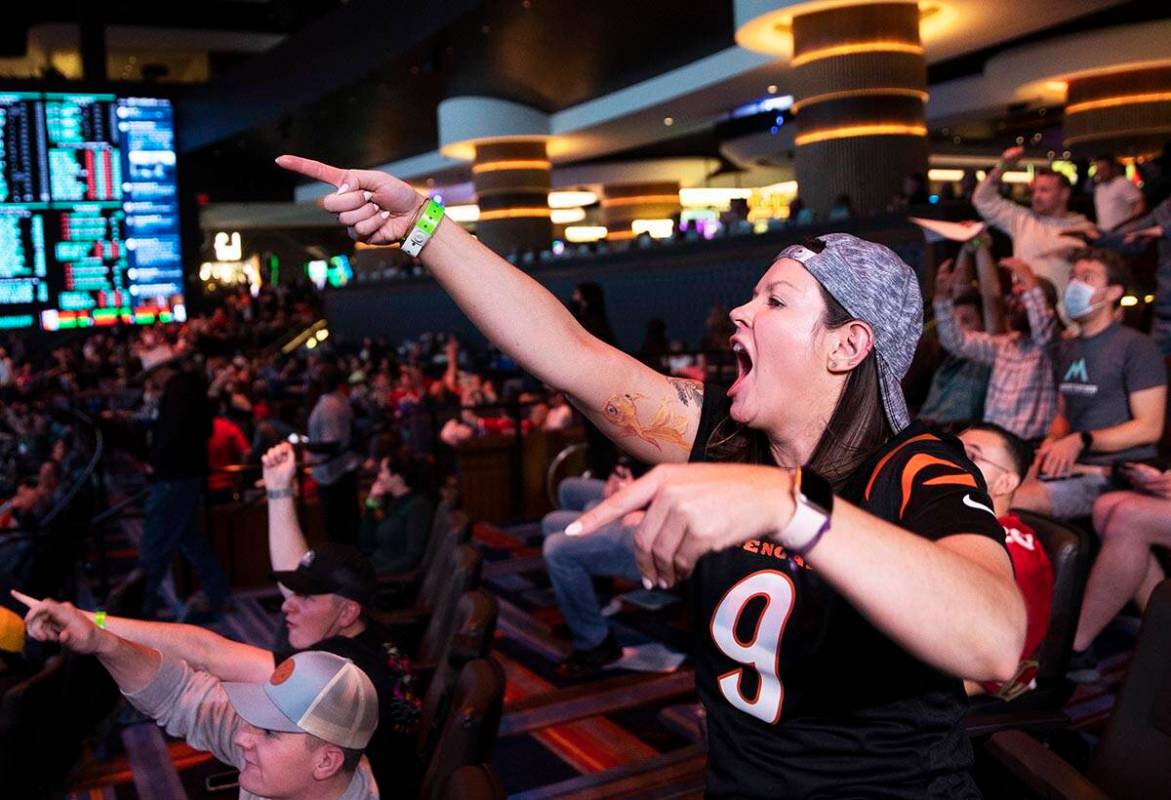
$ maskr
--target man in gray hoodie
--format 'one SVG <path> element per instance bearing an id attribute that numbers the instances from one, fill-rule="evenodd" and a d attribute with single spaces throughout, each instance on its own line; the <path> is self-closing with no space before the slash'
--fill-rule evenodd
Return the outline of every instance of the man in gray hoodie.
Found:
<path id="1" fill-rule="evenodd" d="M 224 682 L 179 660 L 164 657 L 158 650 L 123 639 L 91 620 L 69 603 L 34 599 L 13 590 L 13 596 L 30 608 L 25 620 L 29 638 L 58 643 L 76 653 L 95 655 L 131 703 L 175 736 L 239 769 L 240 800 L 283 798 L 290 800 L 378 800 L 379 792 L 363 753 L 378 723 L 378 696 L 369 678 L 349 660 L 323 651 L 299 652 L 279 664 L 264 684 Z"/>
<path id="2" fill-rule="evenodd" d="M 1008 234 L 1013 240 L 1013 257 L 1029 263 L 1036 275 L 1052 282 L 1061 296 L 1068 281 L 1071 267 L 1068 254 L 1085 244 L 1072 235 L 1092 230 L 1093 226 L 1085 216 L 1067 210 L 1072 186 L 1066 176 L 1048 169 L 1038 170 L 1033 181 L 1030 207 L 1025 207 L 1000 196 L 998 188 L 1002 175 L 1022 157 L 1024 148 L 1018 146 L 1005 149 L 1000 160 L 975 189 L 972 199 L 974 206 L 986 222 Z"/>

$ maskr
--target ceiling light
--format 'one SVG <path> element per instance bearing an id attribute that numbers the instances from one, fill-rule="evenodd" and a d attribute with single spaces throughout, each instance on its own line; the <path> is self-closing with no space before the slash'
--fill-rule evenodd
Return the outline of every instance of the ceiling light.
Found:
<path id="1" fill-rule="evenodd" d="M 567 241 L 575 243 L 581 243 L 597 241 L 606 237 L 608 231 L 606 227 L 602 226 L 570 226 L 565 229 L 565 237 Z"/>
<path id="2" fill-rule="evenodd" d="M 751 197 L 752 189 L 746 188 L 725 188 L 695 187 L 680 189 L 679 196 L 681 205 L 686 207 L 705 206 L 719 206 L 728 204 L 733 199 L 746 199 Z"/>
<path id="3" fill-rule="evenodd" d="M 479 216 L 479 222 L 501 219 L 532 218 L 549 218 L 550 214 L 550 210 L 546 207 L 516 207 L 512 208 L 497 209 L 486 211 L 480 211 Z"/>
<path id="4" fill-rule="evenodd" d="M 778 86 L 775 84 L 768 84 L 767 90 L 769 94 L 776 94 L 778 90 Z"/>
<path id="5" fill-rule="evenodd" d="M 800 146 L 828 140 L 881 135 L 897 135 L 926 137 L 927 133 L 926 127 L 922 125 L 899 123 L 876 123 L 872 124 L 851 125 L 834 128 L 810 131 L 799 135 L 795 138 L 795 144 Z"/>
<path id="6" fill-rule="evenodd" d="M 565 209 L 591 205 L 598 201 L 597 195 L 594 191 L 582 190 L 566 190 L 562 191 L 553 191 L 548 193 L 548 203 L 550 208 L 557 209 Z"/>
<path id="7" fill-rule="evenodd" d="M 480 210 L 477 204 L 463 204 L 445 207 L 444 214 L 455 222 L 464 223 L 468 223 L 478 221 L 480 217 Z"/>
<path id="8" fill-rule="evenodd" d="M 928 169 L 928 178 L 930 181 L 945 182 L 956 182 L 962 180 L 966 171 L 962 169 L 940 168 Z"/>
<path id="9" fill-rule="evenodd" d="M 674 124 L 674 118 L 670 116 L 663 117 L 663 124 L 669 127 Z"/>
<path id="10" fill-rule="evenodd" d="M 758 188 L 761 194 L 796 194 L 798 190 L 798 184 L 796 180 L 788 180 L 779 182 Z"/>
<path id="11" fill-rule="evenodd" d="M 670 238 L 674 232 L 674 222 L 670 219 L 662 218 L 664 219 L 634 219 L 631 224 L 631 229 L 634 235 L 639 235 L 646 232 L 652 239 L 663 239 Z"/>
<path id="12" fill-rule="evenodd" d="M 923 47 L 919 44 L 911 42 L 891 41 L 873 41 L 869 42 L 857 42 L 831 46 L 807 52 L 793 58 L 790 65 L 795 68 L 814 61 L 827 58 L 874 52 L 896 52 L 922 55 L 924 51 Z"/>
<path id="13" fill-rule="evenodd" d="M 586 211 L 582 208 L 579 207 L 575 208 L 559 208 L 551 210 L 550 216 L 552 224 L 569 224 L 582 221 L 586 216 Z"/>

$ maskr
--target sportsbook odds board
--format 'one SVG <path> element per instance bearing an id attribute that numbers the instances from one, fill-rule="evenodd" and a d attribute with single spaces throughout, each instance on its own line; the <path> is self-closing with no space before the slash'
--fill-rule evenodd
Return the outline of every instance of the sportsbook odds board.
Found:
<path id="1" fill-rule="evenodd" d="M 185 318 L 172 103 L 166 99 L 93 94 L 0 92 L 0 329 L 39 329 L 50 331 L 110 325 L 181 321 Z"/>

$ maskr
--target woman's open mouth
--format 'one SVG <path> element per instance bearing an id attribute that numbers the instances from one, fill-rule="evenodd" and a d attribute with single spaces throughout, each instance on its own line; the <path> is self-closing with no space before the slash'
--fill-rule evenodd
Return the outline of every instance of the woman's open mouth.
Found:
<path id="1" fill-rule="evenodd" d="M 737 367 L 737 378 L 728 391 L 729 396 L 735 392 L 750 373 L 753 366 L 752 359 L 747 350 L 740 342 L 732 341 L 732 351 L 736 359 Z"/>

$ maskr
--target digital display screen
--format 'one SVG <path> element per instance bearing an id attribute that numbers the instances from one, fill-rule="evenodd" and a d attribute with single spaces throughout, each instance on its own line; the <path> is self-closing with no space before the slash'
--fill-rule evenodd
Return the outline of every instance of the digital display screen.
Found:
<path id="1" fill-rule="evenodd" d="M 38 329 L 50 331 L 122 324 L 149 324 L 185 320 L 173 108 L 169 99 L 74 93 L 0 92 L 0 329 Z"/>

